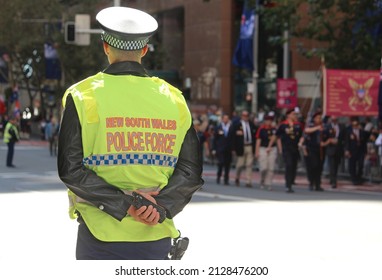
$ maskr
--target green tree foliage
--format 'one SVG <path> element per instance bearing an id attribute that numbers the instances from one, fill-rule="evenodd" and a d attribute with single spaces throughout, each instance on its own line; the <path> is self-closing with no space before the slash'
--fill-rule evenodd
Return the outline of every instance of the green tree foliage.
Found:
<path id="1" fill-rule="evenodd" d="M 79 1 L 57 0 L 36 0 L 32 1 L 18 0 L 7 1 L 1 0 L 0 19 L 0 49 L 9 55 L 10 60 L 9 65 L 11 70 L 10 75 L 10 87 L 16 84 L 27 89 L 31 106 L 35 97 L 40 93 L 41 105 L 45 106 L 41 88 L 50 81 L 45 81 L 44 46 L 47 42 L 56 45 L 64 78 L 56 86 L 57 100 L 61 97 L 66 87 L 102 69 L 108 63 L 103 54 L 99 34 L 91 35 L 91 46 L 81 46 L 69 45 L 64 42 L 64 21 L 74 21 L 75 13 L 91 14 L 93 28 L 97 28 L 95 21 L 95 13 L 106 5 L 110 5 L 110 1 L 103 1 L 83 0 Z M 22 71 L 23 66 L 32 58 L 33 77 L 26 78 Z"/>
<path id="2" fill-rule="evenodd" d="M 271 8 L 260 5 L 258 8 L 261 15 L 261 19 L 267 30 L 276 34 L 280 34 L 277 40 L 272 40 L 276 44 L 283 44 L 281 34 L 287 27 L 290 31 L 291 37 L 297 38 L 297 48 L 301 54 L 308 58 L 315 56 L 320 57 L 324 55 L 327 67 L 346 69 L 377 69 L 380 67 L 381 55 L 382 31 L 378 34 L 378 28 L 382 30 L 382 7 L 377 7 L 380 1 L 372 0 L 357 1 L 353 0 L 275 0 L 267 2 L 272 2 L 276 4 Z M 303 38 L 311 39 L 321 43 L 310 49 L 298 40 Z"/>

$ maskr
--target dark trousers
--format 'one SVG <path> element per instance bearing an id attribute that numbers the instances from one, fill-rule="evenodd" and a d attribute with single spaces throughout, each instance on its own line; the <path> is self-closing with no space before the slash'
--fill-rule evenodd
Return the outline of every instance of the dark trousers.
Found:
<path id="1" fill-rule="evenodd" d="M 310 187 L 312 188 L 313 186 L 313 182 L 311 166 L 309 159 L 309 157 L 308 156 L 304 156 L 305 166 L 306 168 L 307 178 L 309 182 Z"/>
<path id="2" fill-rule="evenodd" d="M 338 170 L 341 160 L 341 156 L 338 154 L 334 154 L 336 155 L 328 155 L 329 173 L 330 185 L 333 186 L 337 186 L 337 178 Z"/>
<path id="3" fill-rule="evenodd" d="M 321 187 L 321 178 L 323 166 L 323 160 L 321 160 L 321 156 L 320 151 L 310 150 L 308 150 L 307 163 L 306 161 L 308 173 L 308 177 L 311 187 L 313 187 L 316 189 L 320 189 Z"/>
<path id="4" fill-rule="evenodd" d="M 361 183 L 362 179 L 364 163 L 364 158 L 366 156 L 362 153 L 354 153 L 349 159 L 349 171 L 351 178 L 352 182 L 356 184 L 359 183 Z"/>
<path id="5" fill-rule="evenodd" d="M 57 155 L 57 139 L 54 137 L 50 137 L 49 140 L 49 148 L 50 154 L 51 156 L 56 155 Z"/>
<path id="6" fill-rule="evenodd" d="M 7 166 L 11 166 L 13 161 L 14 151 L 15 142 L 9 142 L 8 144 L 7 142 L 8 149 L 7 156 L 7 160 L 6 162 Z"/>
<path id="7" fill-rule="evenodd" d="M 103 242 L 96 239 L 91 233 L 85 224 L 81 222 L 78 228 L 78 234 L 76 252 L 76 259 L 79 260 L 163 260 L 167 259 L 168 254 L 171 248 L 171 238 L 165 238 L 157 241 L 143 242 Z"/>
<path id="8" fill-rule="evenodd" d="M 224 171 L 224 182 L 227 183 L 229 182 L 229 175 L 232 159 L 231 151 L 222 151 L 224 152 L 219 152 L 217 155 L 218 160 L 218 164 L 217 179 L 219 180 L 223 173 L 223 169 Z"/>
<path id="9" fill-rule="evenodd" d="M 299 157 L 299 155 L 298 150 L 291 150 L 285 149 L 287 150 L 283 151 L 283 155 L 285 166 L 285 174 L 286 188 L 288 189 L 292 189 L 292 185 L 294 180 L 295 180 L 297 169 L 297 165 Z"/>

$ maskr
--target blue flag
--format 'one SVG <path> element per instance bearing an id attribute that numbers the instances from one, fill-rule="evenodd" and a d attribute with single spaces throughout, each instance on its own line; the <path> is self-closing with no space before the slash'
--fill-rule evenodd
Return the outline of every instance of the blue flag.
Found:
<path id="1" fill-rule="evenodd" d="M 254 9 L 248 9 L 247 2 L 246 0 L 243 7 L 242 18 L 241 16 L 240 36 L 234 53 L 233 60 L 233 64 L 238 67 L 247 69 L 253 71 L 254 67 L 253 46 L 253 38 L 255 27 L 255 13 Z"/>
<path id="2" fill-rule="evenodd" d="M 382 35 L 382 27 L 380 19 L 382 15 L 382 0 L 374 0 L 374 8 L 370 10 L 371 9 L 367 9 L 364 17 L 355 22 L 354 26 L 352 30 L 353 34 L 355 35 L 361 32 L 362 37 L 366 36 L 365 35 L 365 31 L 370 35 L 374 42 L 374 44 L 378 44 L 379 39 Z M 375 23 L 372 27 L 368 22 L 368 26 L 366 21 L 375 21 Z M 353 38 L 352 43 L 352 47 L 353 45 L 354 47 L 357 42 L 355 38 Z"/>

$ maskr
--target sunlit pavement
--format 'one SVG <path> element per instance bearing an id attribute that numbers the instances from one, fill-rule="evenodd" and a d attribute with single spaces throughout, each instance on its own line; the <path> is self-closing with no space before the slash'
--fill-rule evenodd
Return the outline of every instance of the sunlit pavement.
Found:
<path id="1" fill-rule="evenodd" d="M 358 279 L 381 279 L 382 273 L 379 269 L 382 256 L 382 197 L 379 191 L 359 191 L 345 188 L 347 180 L 341 181 L 339 189 L 331 190 L 324 183 L 325 192 L 311 192 L 307 190 L 305 176 L 298 176 L 294 194 L 285 194 L 282 176 L 277 174 L 273 191 L 260 190 L 256 184 L 257 172 L 254 172 L 254 188 L 218 185 L 215 181 L 215 166 L 206 166 L 205 174 L 206 183 L 202 190 L 196 193 L 191 203 L 174 220 L 184 236 L 190 237 L 190 246 L 182 261 L 189 266 L 205 266 L 206 271 L 209 266 L 219 265 L 252 266 L 266 266 L 272 272 L 271 279 L 304 279 L 297 276 L 304 276 L 308 279 Z M 57 177 L 55 157 L 50 157 L 46 145 L 23 145 L 16 146 L 14 165 L 18 166 L 14 169 L 5 168 L 5 163 L 0 162 L 0 208 L 2 220 L 0 234 L 0 263 L 3 268 L 0 276 L 22 265 L 33 266 L 34 271 L 43 270 L 50 266 L 66 268 L 73 263 L 76 237 L 76 222 L 68 219 L 66 190 Z M 5 160 L 6 146 L 0 144 L 0 160 Z M 20 279 L 15 273 L 14 278 L 10 277 L 0 279 Z"/>

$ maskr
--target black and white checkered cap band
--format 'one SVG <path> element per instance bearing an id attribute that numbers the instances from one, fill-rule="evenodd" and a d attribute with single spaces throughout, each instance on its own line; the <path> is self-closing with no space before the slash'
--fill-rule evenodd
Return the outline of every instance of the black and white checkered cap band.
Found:
<path id="1" fill-rule="evenodd" d="M 124 40 L 120 38 L 118 38 L 109 33 L 105 32 L 104 31 L 101 35 L 102 40 L 112 47 L 123 50 L 138 50 L 144 48 L 144 46 L 148 43 L 149 39 L 150 38 L 145 38 L 142 40 L 136 40 L 132 41 Z"/>

